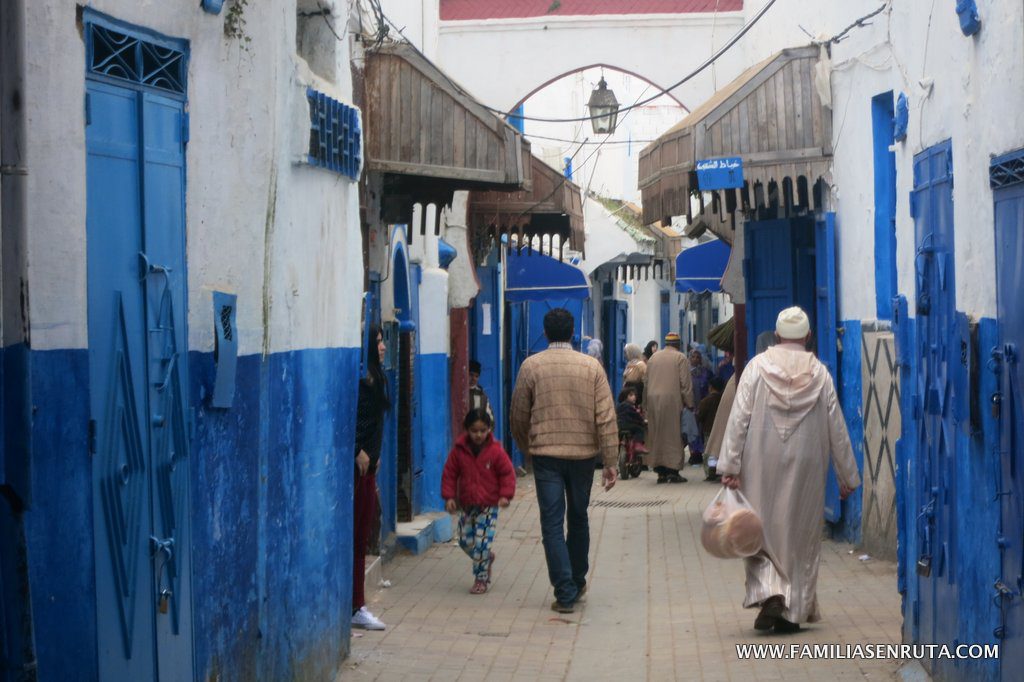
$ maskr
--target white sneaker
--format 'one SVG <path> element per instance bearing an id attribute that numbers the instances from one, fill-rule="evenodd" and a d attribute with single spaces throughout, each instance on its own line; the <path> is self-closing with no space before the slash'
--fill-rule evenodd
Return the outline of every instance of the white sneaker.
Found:
<path id="1" fill-rule="evenodd" d="M 384 623 L 376 617 L 364 606 L 359 609 L 352 617 L 351 623 L 352 627 L 368 630 L 384 630 L 386 627 Z"/>

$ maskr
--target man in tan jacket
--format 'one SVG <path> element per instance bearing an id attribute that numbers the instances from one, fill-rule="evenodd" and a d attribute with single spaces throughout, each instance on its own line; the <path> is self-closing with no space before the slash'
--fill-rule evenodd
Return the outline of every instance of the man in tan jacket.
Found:
<path id="1" fill-rule="evenodd" d="M 549 343 L 548 349 L 526 359 L 521 367 L 511 399 L 511 432 L 518 447 L 532 458 L 546 561 L 556 600 L 551 609 L 561 613 L 571 613 L 586 590 L 586 577 L 588 572 L 589 530 L 588 509 L 597 456 L 602 458 L 605 488 L 610 489 L 615 484 L 618 441 L 616 415 L 610 388 L 604 370 L 596 359 L 573 350 L 570 344 L 574 323 L 571 313 L 560 307 L 548 312 L 544 319 L 544 330 Z"/>

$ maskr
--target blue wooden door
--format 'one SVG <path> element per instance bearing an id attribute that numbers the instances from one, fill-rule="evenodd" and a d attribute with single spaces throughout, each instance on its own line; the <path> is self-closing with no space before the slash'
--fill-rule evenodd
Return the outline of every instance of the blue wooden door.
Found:
<path id="1" fill-rule="evenodd" d="M 481 363 L 482 370 L 480 384 L 490 401 L 495 420 L 494 434 L 496 439 L 505 442 L 505 433 L 502 380 L 503 373 L 502 360 L 502 340 L 499 319 L 501 308 L 500 285 L 501 277 L 498 265 L 477 268 L 477 278 L 481 287 L 470 313 L 470 336 L 472 357 Z"/>
<path id="2" fill-rule="evenodd" d="M 918 374 L 918 394 L 922 402 L 918 434 L 918 477 L 913 483 L 921 492 L 918 514 L 920 602 L 919 633 L 922 642 L 951 642 L 956 638 L 958 597 L 953 563 L 956 555 L 955 518 L 955 446 L 956 430 L 953 418 L 951 369 L 954 361 L 952 341 L 956 333 L 953 247 L 952 152 L 948 141 L 921 152 L 914 159 L 914 188 L 911 199 L 911 212 L 915 222 L 915 259 Z"/>
<path id="3" fill-rule="evenodd" d="M 1001 402 L 999 411 L 1001 480 L 999 486 L 1001 510 L 1000 545 L 1002 556 L 1002 568 L 999 589 L 1003 594 L 998 600 L 1002 608 L 1004 638 L 1001 643 L 1000 658 L 1003 679 L 1013 679 L 1024 667 L 1024 391 L 1024 372 L 1021 355 L 1024 350 L 1024 309 L 1019 301 L 1024 284 L 1024 182 L 995 191 L 995 232 L 999 345 L 996 356 L 1002 358 L 1000 386 Z"/>
<path id="4" fill-rule="evenodd" d="M 815 330 L 818 358 L 828 369 L 837 386 L 838 368 L 837 311 L 835 228 L 835 213 L 828 213 L 815 222 Z M 825 505 L 825 518 L 832 522 L 838 521 L 841 515 L 841 509 L 839 487 L 834 468 L 830 466 L 827 475 Z M 860 352 L 859 346 L 850 352 Z"/>
<path id="5" fill-rule="evenodd" d="M 627 339 L 628 323 L 628 301 L 610 299 L 603 302 L 604 309 L 602 315 L 604 354 L 605 366 L 613 396 L 617 397 L 622 385 L 622 375 L 625 369 L 625 362 L 624 348 Z"/>
<path id="6" fill-rule="evenodd" d="M 115 680 L 192 679 L 191 569 L 189 519 L 189 435 L 191 419 L 187 401 L 187 361 L 184 187 L 185 114 L 183 100 L 136 88 L 89 80 L 87 84 L 87 226 L 91 435 L 93 452 L 94 543 L 96 558 L 96 589 L 100 678 Z"/>
<path id="7" fill-rule="evenodd" d="M 794 264 L 795 248 L 790 220 L 768 220 L 748 223 L 745 230 L 745 249 L 744 270 L 747 294 L 746 310 L 748 337 L 748 357 L 754 357 L 757 336 L 764 331 L 774 331 L 779 311 L 796 304 L 796 288 L 794 276 Z"/>

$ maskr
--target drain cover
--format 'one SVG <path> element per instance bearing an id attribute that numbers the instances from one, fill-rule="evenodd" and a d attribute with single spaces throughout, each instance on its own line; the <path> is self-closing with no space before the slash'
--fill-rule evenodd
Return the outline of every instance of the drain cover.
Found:
<path id="1" fill-rule="evenodd" d="M 650 499 L 646 500 L 598 500 L 590 502 L 592 507 L 616 508 L 624 509 L 629 508 L 645 508 L 658 507 L 663 505 L 669 500 L 661 499 Z"/>

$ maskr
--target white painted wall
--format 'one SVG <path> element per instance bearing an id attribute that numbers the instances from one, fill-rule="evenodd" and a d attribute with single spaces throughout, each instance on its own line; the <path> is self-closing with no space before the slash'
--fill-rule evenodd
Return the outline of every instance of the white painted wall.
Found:
<path id="1" fill-rule="evenodd" d="M 187 218 L 190 349 L 208 351 L 213 348 L 212 289 L 238 293 L 238 321 L 241 354 L 315 347 L 358 345 L 362 274 L 357 185 L 346 178 L 298 163 L 309 137 L 304 87 L 311 85 L 342 101 L 352 102 L 348 44 L 336 44 L 337 81 L 330 84 L 313 75 L 296 52 L 296 2 L 289 0 L 247 10 L 245 29 L 252 39 L 247 51 L 223 33 L 224 16 L 205 14 L 193 0 L 138 3 L 131 0 L 96 0 L 89 5 L 114 17 L 190 41 L 189 98 L 191 137 L 187 150 Z M 27 3 L 28 82 L 26 107 L 29 115 L 29 249 L 33 347 L 38 349 L 83 348 L 87 346 L 85 197 L 84 44 L 76 23 L 74 2 L 50 0 Z M 343 27 L 346 2 L 320 0 L 343 14 L 336 22 Z"/>
<path id="2" fill-rule="evenodd" d="M 563 16 L 494 20 L 441 22 L 438 55 L 440 65 L 485 104 L 506 111 L 546 82 L 586 66 L 604 64 L 637 74 L 662 87 L 675 83 L 711 54 L 713 47 L 723 44 L 742 24 L 742 12 L 668 15 Z M 715 78 L 721 85 L 742 71 L 742 54 L 730 52 L 718 66 L 716 75 L 708 71 L 673 91 L 686 107 L 693 108 L 713 93 Z"/>
<path id="3" fill-rule="evenodd" d="M 390 29 L 390 38 L 398 40 L 399 36 L 395 26 L 401 30 L 401 35 L 419 48 L 429 59 L 436 61 L 438 49 L 440 18 L 439 0 L 381 0 L 380 4 L 385 14 L 394 25 Z M 364 16 L 364 26 L 368 22 Z"/>
<path id="4" fill-rule="evenodd" d="M 934 144 L 949 138 L 953 139 L 956 308 L 978 317 L 995 315 L 993 208 L 988 172 L 990 157 L 1024 146 L 1024 119 L 1014 114 L 1024 107 L 1024 44 L 1021 40 L 1024 10 L 1021 3 L 981 0 L 978 4 L 983 24 L 980 34 L 970 39 L 962 35 L 953 4 L 897 3 L 865 29 L 857 29 L 833 50 L 834 144 L 834 191 L 838 199 L 840 300 L 840 319 L 875 319 L 874 272 L 872 140 L 870 98 L 888 90 L 907 93 L 910 103 L 908 140 L 895 145 L 897 170 L 897 236 L 899 289 L 914 309 L 914 225 L 908 208 L 913 183 L 913 155 Z M 806 17 L 806 6 L 802 4 L 800 22 L 814 34 L 850 23 L 850 4 L 831 0 L 815 5 L 821 17 Z M 933 83 L 930 91 L 920 85 L 922 81 Z M 798 3 L 782 0 L 795 8 Z"/>

